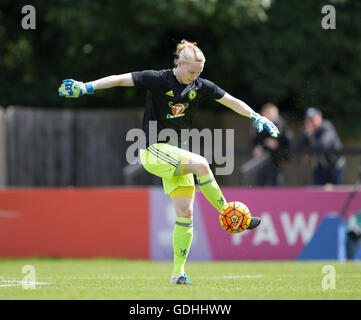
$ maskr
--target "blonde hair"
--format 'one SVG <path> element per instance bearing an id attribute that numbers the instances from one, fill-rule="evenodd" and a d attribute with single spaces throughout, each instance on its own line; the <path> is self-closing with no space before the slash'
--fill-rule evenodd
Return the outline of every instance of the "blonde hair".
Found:
<path id="1" fill-rule="evenodd" d="M 203 53 L 199 47 L 198 47 L 196 42 L 190 42 L 186 40 L 183 39 L 180 43 L 177 44 L 175 55 L 176 55 L 176 59 L 174 61 L 175 65 L 177 65 L 178 61 L 181 61 L 189 63 L 205 63 L 205 57 Z"/>

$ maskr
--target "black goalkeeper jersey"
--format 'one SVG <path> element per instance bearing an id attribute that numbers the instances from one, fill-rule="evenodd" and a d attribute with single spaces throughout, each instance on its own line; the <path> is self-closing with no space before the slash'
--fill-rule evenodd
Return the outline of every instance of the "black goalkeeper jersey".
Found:
<path id="1" fill-rule="evenodd" d="M 143 129 L 146 135 L 147 143 L 148 147 L 150 142 L 149 135 L 149 121 L 156 121 L 157 127 L 157 142 L 168 142 L 158 138 L 159 132 L 164 129 L 172 129 L 176 131 L 178 136 L 178 146 L 181 147 L 184 142 L 181 141 L 181 129 L 191 129 L 193 119 L 200 102 L 206 99 L 220 99 L 224 96 L 225 91 L 210 81 L 199 77 L 189 85 L 181 84 L 177 80 L 173 69 L 159 70 L 160 71 L 148 70 L 136 72 L 132 72 L 132 77 L 136 87 L 147 89 L 146 107 L 143 120 Z"/>

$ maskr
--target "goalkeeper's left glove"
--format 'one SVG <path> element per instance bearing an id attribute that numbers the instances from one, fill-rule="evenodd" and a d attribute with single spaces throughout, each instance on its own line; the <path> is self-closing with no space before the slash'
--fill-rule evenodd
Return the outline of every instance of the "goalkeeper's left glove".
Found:
<path id="1" fill-rule="evenodd" d="M 67 98 L 77 98 L 85 94 L 90 94 L 94 93 L 94 88 L 91 83 L 91 82 L 84 83 L 73 79 L 66 79 L 62 81 L 62 85 L 60 86 L 58 90 L 59 96 L 63 96 Z"/>
<path id="2" fill-rule="evenodd" d="M 251 119 L 254 121 L 256 126 L 257 132 L 262 132 L 264 128 L 267 130 L 272 137 L 277 138 L 280 133 L 278 129 L 275 125 L 273 125 L 275 124 L 265 117 L 262 116 L 258 113 L 255 112 L 251 114 Z"/>

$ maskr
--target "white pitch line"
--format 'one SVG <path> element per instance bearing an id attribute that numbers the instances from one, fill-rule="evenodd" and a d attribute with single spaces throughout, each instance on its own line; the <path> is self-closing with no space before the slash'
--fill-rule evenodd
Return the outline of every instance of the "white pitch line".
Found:
<path id="1" fill-rule="evenodd" d="M 18 284 L 3 284 L 5 285 L 0 285 L 0 287 L 16 287 L 20 285 Z"/>
<path id="2" fill-rule="evenodd" d="M 232 275 L 230 276 L 223 276 L 223 278 L 227 278 L 234 279 L 238 278 L 242 279 L 247 278 L 261 278 L 264 276 L 260 275 Z"/>
<path id="3" fill-rule="evenodd" d="M 263 278 L 263 276 L 261 275 L 225 275 L 223 276 L 211 276 L 197 277 L 195 278 L 202 279 L 250 279 Z"/>
<path id="4" fill-rule="evenodd" d="M 1 282 L 4 283 L 8 283 L 6 284 L 0 285 L 0 287 L 17 287 L 25 285 L 50 285 L 50 283 L 46 282 L 29 281 L 17 280 L 8 280 L 2 279 Z"/>
<path id="5" fill-rule="evenodd" d="M 192 278 L 197 279 L 250 279 L 263 278 L 263 276 L 261 275 L 226 275 L 222 276 L 195 276 Z M 153 280 L 162 279 L 165 277 L 149 276 L 121 276 L 117 277 L 111 277 L 108 279 L 117 280 L 127 280 L 138 279 Z"/>

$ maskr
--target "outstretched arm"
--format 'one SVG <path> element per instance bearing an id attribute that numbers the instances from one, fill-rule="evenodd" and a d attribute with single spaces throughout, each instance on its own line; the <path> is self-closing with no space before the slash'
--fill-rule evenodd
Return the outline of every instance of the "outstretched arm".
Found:
<path id="1" fill-rule="evenodd" d="M 221 99 L 215 100 L 218 102 L 226 106 L 234 111 L 239 114 L 246 117 L 251 118 L 251 114 L 255 112 L 252 108 L 242 101 L 238 99 L 227 93 L 225 93 L 225 94 Z"/>
<path id="2" fill-rule="evenodd" d="M 255 112 L 253 109 L 244 102 L 234 97 L 227 93 L 220 99 L 216 100 L 216 101 L 224 105 L 241 115 L 252 119 L 255 122 L 258 133 L 259 132 L 263 131 L 264 127 L 268 131 L 271 136 L 275 138 L 278 137 L 279 133 L 280 133 L 277 127 L 268 119 Z"/>
<path id="3" fill-rule="evenodd" d="M 127 74 L 113 75 L 109 76 L 93 81 L 84 83 L 73 79 L 65 79 L 62 83 L 58 90 L 59 96 L 63 96 L 67 98 L 77 98 L 85 94 L 92 94 L 95 90 L 104 89 L 110 88 L 118 86 L 124 86 L 129 87 L 134 86 L 134 82 L 131 73 L 125 73 Z"/>
<path id="4" fill-rule="evenodd" d="M 96 80 L 91 82 L 94 88 L 94 90 L 112 88 L 112 87 L 121 86 L 130 87 L 134 86 L 134 82 L 131 73 L 127 73 L 125 74 L 117 75 L 113 75 Z"/>

